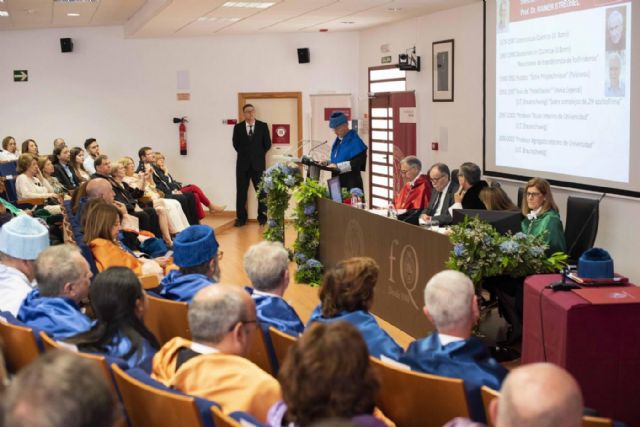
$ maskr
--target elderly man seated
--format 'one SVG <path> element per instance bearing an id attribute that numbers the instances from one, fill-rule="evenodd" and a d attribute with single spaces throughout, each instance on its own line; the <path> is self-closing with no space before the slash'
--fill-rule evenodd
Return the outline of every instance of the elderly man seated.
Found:
<path id="1" fill-rule="evenodd" d="M 0 230 L 0 311 L 8 311 L 15 317 L 23 301 L 33 289 L 34 271 L 34 261 L 41 252 L 49 246 L 49 234 L 47 228 L 37 220 L 25 215 L 20 215 L 4 224 Z"/>
<path id="2" fill-rule="evenodd" d="M 294 336 L 298 335 L 304 331 L 304 326 L 296 312 L 283 298 L 284 293 L 289 285 L 288 252 L 280 242 L 270 242 L 264 241 L 250 247 L 244 257 L 244 267 L 254 288 L 247 288 L 256 305 L 257 316 L 262 328 L 267 331 L 270 326 Z"/>
<path id="3" fill-rule="evenodd" d="M 506 369 L 490 356 L 488 349 L 478 338 L 471 336 L 471 330 L 480 315 L 473 284 L 469 278 L 462 273 L 450 270 L 446 270 L 434 275 L 426 285 L 424 313 L 436 327 L 437 331 L 427 337 L 413 342 L 399 361 L 416 370 L 437 375 L 463 379 L 469 402 L 471 418 L 476 421 L 485 421 L 485 416 L 480 391 L 481 386 L 485 385 L 493 389 L 498 389 L 507 373 Z"/>
<path id="4" fill-rule="evenodd" d="M 91 320 L 80 311 L 79 304 L 88 298 L 90 281 L 92 274 L 87 262 L 75 247 L 68 245 L 57 245 L 42 251 L 35 262 L 35 272 L 38 288 L 30 292 L 20 307 L 17 318 L 28 326 L 45 331 L 48 335 L 57 340 L 69 337 L 88 330 L 91 326 Z"/>
<path id="5" fill-rule="evenodd" d="M 107 382 L 104 375 L 93 361 L 83 359 L 68 351 L 56 350 L 45 354 L 19 372 L 3 395 L 0 410 L 0 425 L 7 426 L 74 427 L 112 427 L 120 424 L 121 416 L 112 388 Z"/>
<path id="6" fill-rule="evenodd" d="M 180 270 L 173 270 L 162 279 L 160 295 L 165 298 L 177 301 L 189 302 L 200 289 L 218 282 L 220 278 L 219 260 L 221 252 L 213 229 L 205 225 L 194 225 L 187 228 L 178 234 L 174 241 L 173 260 Z"/>
<path id="7" fill-rule="evenodd" d="M 268 409 L 281 399 L 280 387 L 277 381 L 250 361 L 243 357 L 247 352 L 257 325 L 255 305 L 248 293 L 238 286 L 218 284 L 203 288 L 195 296 L 189 307 L 189 322 L 193 341 L 177 337 L 166 343 L 153 359 L 152 377 L 168 386 L 178 389 L 185 393 L 208 399 L 219 403 L 225 412 L 243 411 L 247 412 L 262 422 L 266 420 Z"/>
<path id="8" fill-rule="evenodd" d="M 422 165 L 421 161 L 416 156 L 408 156 L 400 161 L 401 174 L 404 184 L 402 188 L 395 198 L 394 203 L 395 209 L 412 210 L 418 209 L 421 211 L 428 207 L 432 191 L 432 186 L 428 176 L 421 173 Z"/>

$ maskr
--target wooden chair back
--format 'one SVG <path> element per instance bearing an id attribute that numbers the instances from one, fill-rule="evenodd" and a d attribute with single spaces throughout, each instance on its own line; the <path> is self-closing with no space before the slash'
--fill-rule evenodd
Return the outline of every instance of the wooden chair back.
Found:
<path id="1" fill-rule="evenodd" d="M 3 351 L 9 372 L 15 374 L 21 369 L 29 364 L 39 356 L 40 350 L 36 341 L 32 328 L 23 326 L 15 325 L 0 319 L 0 337 L 3 343 Z"/>
<path id="2" fill-rule="evenodd" d="M 151 274 L 147 275 L 139 276 L 139 280 L 144 290 L 150 289 L 153 289 L 158 287 L 160 283 L 160 280 L 157 275 Z"/>
<path id="3" fill-rule="evenodd" d="M 188 322 L 188 304 L 184 302 L 177 302 L 162 298 L 147 295 L 148 307 L 145 313 L 144 321 L 147 327 L 155 336 L 161 345 L 162 345 L 173 338 L 178 336 L 187 339 L 191 339 L 191 334 Z"/>
<path id="4" fill-rule="evenodd" d="M 119 391 L 130 422 L 130 427 L 146 427 L 150 426 L 159 427 L 188 426 L 192 427 L 203 426 L 194 398 L 164 391 L 143 383 L 127 374 L 120 368 L 114 364 L 112 368 Z"/>
<path id="5" fill-rule="evenodd" d="M 608 418 L 596 417 L 588 416 L 584 416 L 582 420 L 582 427 L 613 427 L 614 424 L 612 419 Z"/>
<path id="6" fill-rule="evenodd" d="M 278 330 L 272 326 L 269 329 L 269 336 L 270 336 L 278 363 L 281 367 L 287 355 L 289 349 L 297 340 L 297 338 Z"/>
<path id="7" fill-rule="evenodd" d="M 500 396 L 499 392 L 490 388 L 486 386 L 482 386 L 480 390 L 484 409 L 487 419 L 486 423 L 488 427 L 493 427 L 494 425 L 489 415 L 490 413 L 489 409 L 491 401 Z"/>
<path id="8" fill-rule="evenodd" d="M 54 350 L 58 348 L 60 348 L 59 343 L 57 342 L 43 331 L 40 332 L 40 337 L 42 341 L 44 348 L 45 351 L 49 351 Z"/>
<path id="9" fill-rule="evenodd" d="M 269 374 L 274 375 L 274 370 L 269 355 L 264 335 L 261 328 L 259 326 L 253 334 L 252 340 L 247 357 L 247 358 Z"/>
<path id="10" fill-rule="evenodd" d="M 455 417 L 469 417 L 469 410 L 463 380 L 443 377 L 410 371 L 389 365 L 375 358 L 370 358 L 379 375 L 381 382 L 381 389 L 377 400 L 377 404 L 384 414 L 400 427 L 441 427 Z"/>
<path id="11" fill-rule="evenodd" d="M 224 413 L 217 407 L 213 406 L 211 410 L 212 410 L 212 414 L 214 421 L 215 427 L 241 427 L 241 424 L 230 416 Z"/>

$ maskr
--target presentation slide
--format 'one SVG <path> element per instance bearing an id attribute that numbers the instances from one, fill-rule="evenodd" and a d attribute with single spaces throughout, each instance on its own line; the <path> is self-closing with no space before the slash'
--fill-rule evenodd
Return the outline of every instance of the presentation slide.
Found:
<path id="1" fill-rule="evenodd" d="M 490 3 L 485 13 L 494 15 L 487 19 L 487 44 L 495 42 L 487 51 L 487 62 L 492 61 L 487 74 L 487 131 L 485 145 L 492 145 L 487 164 L 495 170 L 554 178 L 572 177 L 578 183 L 581 176 L 598 185 L 616 184 L 620 187 L 631 182 L 632 147 L 632 88 L 634 84 L 632 69 L 632 0 L 496 0 Z"/>

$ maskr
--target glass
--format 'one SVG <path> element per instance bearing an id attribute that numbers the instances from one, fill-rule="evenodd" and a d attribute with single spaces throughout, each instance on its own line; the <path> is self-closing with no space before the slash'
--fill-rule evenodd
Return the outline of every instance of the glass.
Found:
<path id="1" fill-rule="evenodd" d="M 370 70 L 369 74 L 371 81 L 383 80 L 399 78 L 406 78 L 406 71 L 402 70 L 398 68 L 390 68 L 386 69 Z"/>
<path id="2" fill-rule="evenodd" d="M 391 81 L 375 83 L 370 83 L 370 92 L 376 93 L 383 92 L 398 92 L 406 90 L 406 80 L 399 80 L 395 81 Z"/>
<path id="3" fill-rule="evenodd" d="M 435 184 L 436 183 L 446 175 L 441 175 L 435 178 L 431 178 L 430 176 L 430 181 Z"/>
<path id="4" fill-rule="evenodd" d="M 527 192 L 526 195 L 526 197 L 538 197 L 542 195 L 542 193 L 538 192 Z"/>

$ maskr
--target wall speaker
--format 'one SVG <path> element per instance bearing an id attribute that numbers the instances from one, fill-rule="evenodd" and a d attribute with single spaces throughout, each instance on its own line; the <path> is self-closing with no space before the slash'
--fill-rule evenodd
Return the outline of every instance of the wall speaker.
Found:
<path id="1" fill-rule="evenodd" d="M 68 53 L 73 51 L 73 42 L 71 38 L 60 38 L 60 42 L 61 52 L 64 53 Z"/>
<path id="2" fill-rule="evenodd" d="M 300 64 L 310 63 L 310 53 L 309 48 L 298 48 L 297 51 L 299 65 Z"/>

